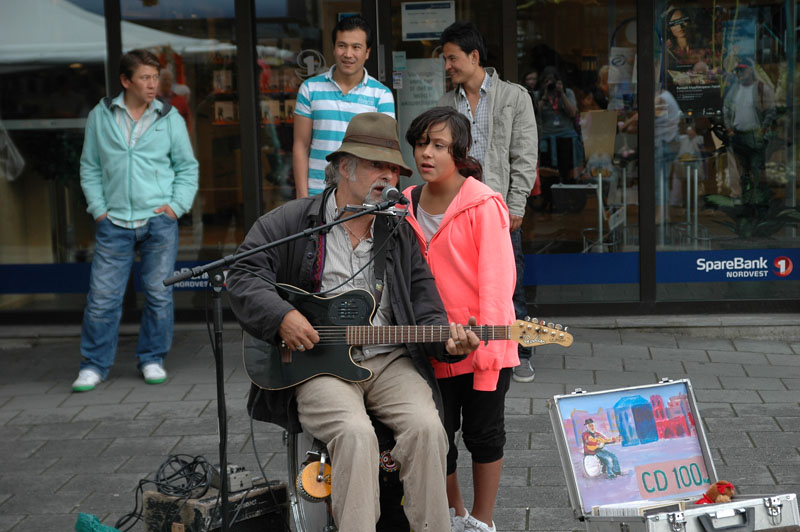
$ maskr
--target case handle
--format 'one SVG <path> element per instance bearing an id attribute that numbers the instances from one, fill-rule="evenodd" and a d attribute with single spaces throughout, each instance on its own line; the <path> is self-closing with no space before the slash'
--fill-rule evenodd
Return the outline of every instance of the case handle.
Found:
<path id="1" fill-rule="evenodd" d="M 705 532 L 716 532 L 720 531 L 731 532 L 753 532 L 755 527 L 754 508 L 749 507 L 745 509 L 740 508 L 733 511 L 733 514 L 723 511 L 715 513 L 710 513 L 699 515 L 698 518 L 701 525 Z M 736 524 L 725 526 L 715 526 L 712 519 L 733 516 L 731 515 L 743 514 L 744 521 L 740 524 Z"/>

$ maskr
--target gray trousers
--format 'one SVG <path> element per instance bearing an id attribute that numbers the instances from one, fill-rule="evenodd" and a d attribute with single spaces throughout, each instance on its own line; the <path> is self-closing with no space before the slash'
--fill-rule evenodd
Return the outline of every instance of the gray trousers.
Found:
<path id="1" fill-rule="evenodd" d="M 380 516 L 379 499 L 379 455 L 378 442 L 367 411 L 392 430 L 397 441 L 391 456 L 400 466 L 400 476 L 404 489 L 404 511 L 414 532 L 451 530 L 446 491 L 446 471 L 447 437 L 434 403 L 430 386 L 416 370 L 408 357 L 402 355 L 402 349 L 363 361 L 359 364 L 374 372 L 373 377 L 364 383 L 349 383 L 334 377 L 320 376 L 298 386 L 296 392 L 300 422 L 306 431 L 326 444 L 332 460 L 332 506 L 335 520 L 340 532 L 373 532 Z"/>

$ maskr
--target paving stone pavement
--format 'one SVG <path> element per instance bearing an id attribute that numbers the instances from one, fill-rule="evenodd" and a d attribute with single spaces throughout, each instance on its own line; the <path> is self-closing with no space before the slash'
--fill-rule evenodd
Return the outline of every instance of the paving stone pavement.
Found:
<path id="1" fill-rule="evenodd" d="M 572 514 L 547 407 L 548 398 L 580 388 L 590 391 L 653 383 L 664 377 L 691 379 L 719 477 L 733 482 L 744 494 L 800 492 L 800 315 L 747 316 L 699 316 L 568 318 L 575 341 L 572 347 L 546 346 L 536 349 L 532 360 L 537 374 L 533 384 L 512 383 L 506 406 L 507 443 L 503 474 L 494 517 L 498 531 L 571 531 L 585 528 Z M 218 462 L 217 418 L 214 360 L 204 325 L 178 325 L 173 348 L 166 364 L 170 377 L 165 385 L 146 386 L 135 368 L 135 328 L 123 327 L 116 364 L 109 379 L 92 392 L 76 395 L 69 389 L 80 361 L 78 327 L 0 327 L 0 531 L 48 532 L 73 530 L 78 512 L 94 513 L 108 526 L 133 508 L 137 481 L 149 477 L 170 454 L 204 455 L 211 462 Z M 286 480 L 286 456 L 281 428 L 256 422 L 252 430 L 245 409 L 249 380 L 241 365 L 239 328 L 227 323 L 224 338 L 226 400 L 228 412 L 228 460 L 257 474 L 256 450 L 268 478 Z M 466 501 L 471 500 L 471 470 L 467 452 L 461 454 L 459 474 Z"/>

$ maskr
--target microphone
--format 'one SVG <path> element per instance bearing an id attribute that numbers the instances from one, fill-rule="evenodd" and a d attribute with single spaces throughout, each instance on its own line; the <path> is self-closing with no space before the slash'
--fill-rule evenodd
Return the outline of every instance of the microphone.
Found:
<path id="1" fill-rule="evenodd" d="M 394 207 L 390 207 L 385 209 L 376 211 L 372 213 L 373 215 L 396 216 L 404 216 L 408 213 L 406 209 L 398 209 Z M 373 206 L 367 205 L 357 205 L 347 204 L 346 206 L 341 208 L 337 217 L 338 220 L 345 212 L 350 212 L 355 213 L 364 211 Z"/>
<path id="2" fill-rule="evenodd" d="M 396 187 L 390 186 L 383 189 L 381 198 L 385 202 L 392 202 L 395 204 L 407 205 L 409 201 Z"/>

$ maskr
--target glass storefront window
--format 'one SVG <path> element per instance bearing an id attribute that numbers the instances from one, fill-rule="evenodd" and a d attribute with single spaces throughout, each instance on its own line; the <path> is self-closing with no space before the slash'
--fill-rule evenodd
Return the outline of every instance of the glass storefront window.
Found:
<path id="1" fill-rule="evenodd" d="M 359 1 L 324 1 L 319 3 L 301 2 L 281 4 L 281 9 L 272 3 L 256 3 L 256 27 L 259 99 L 261 126 L 261 155 L 262 210 L 266 212 L 295 197 L 295 187 L 292 169 L 292 160 L 294 112 L 299 88 L 304 80 L 323 73 L 329 69 L 333 63 L 331 32 L 338 18 L 359 13 L 362 9 Z"/>
<path id="2" fill-rule="evenodd" d="M 634 309 L 637 303 L 800 299 L 797 183 L 800 80 L 797 59 L 797 0 L 772 0 L 746 5 L 732 1 L 679 4 L 658 0 L 653 21 L 638 21 L 654 43 L 654 55 L 645 59 L 655 72 L 655 94 L 641 94 L 637 82 L 637 13 L 635 0 L 593 3 L 577 0 L 490 3 L 461 0 L 425 6 L 449 17 L 476 22 L 489 47 L 488 63 L 505 79 L 529 84 L 540 133 L 539 188 L 531 192 L 523 227 L 528 302 L 533 305 L 629 302 Z M 256 54 L 253 68 L 257 85 L 262 205 L 245 193 L 255 176 L 244 175 L 256 160 L 242 161 L 242 147 L 255 131 L 242 131 L 238 118 L 239 90 L 235 1 L 120 0 L 122 49 L 149 48 L 163 61 L 164 93 L 183 114 L 200 166 L 200 188 L 191 212 L 181 218 L 179 268 L 211 261 L 234 251 L 245 235 L 244 212 L 267 211 L 295 196 L 292 165 L 293 121 L 297 90 L 304 79 L 327 70 L 333 62 L 330 32 L 337 19 L 373 6 L 354 0 L 310 2 L 255 0 Z M 79 163 L 87 114 L 106 93 L 107 68 L 115 79 L 117 66 L 106 64 L 106 24 L 103 0 L 33 0 L 0 9 L 0 207 L 3 223 L 0 233 L 0 311 L 81 311 L 84 307 L 95 232 L 79 183 Z M 384 33 L 377 31 L 371 57 L 379 67 L 370 73 L 394 91 L 401 138 L 410 120 L 435 103 L 448 87 L 437 36 L 419 29 L 431 22 L 416 15 L 416 35 L 407 35 L 403 17 L 415 4 L 394 0 L 374 5 Z M 175 291 L 178 310 L 202 308 L 202 283 L 192 282 Z M 547 90 L 547 79 L 560 81 L 573 112 L 568 120 L 560 114 L 566 107 Z M 654 130 L 639 131 L 640 102 L 655 103 Z M 516 6 L 516 47 L 508 46 L 507 7 Z M 509 52 L 516 53 L 517 72 L 502 72 Z M 653 148 L 656 165 L 639 167 L 639 155 L 648 160 Z M 125 309 L 134 310 L 136 301 L 129 297 Z M 655 270 L 638 271 L 655 260 Z"/>
<path id="3" fill-rule="evenodd" d="M 180 219 L 181 234 L 178 261 L 212 259 L 234 250 L 243 237 L 241 155 L 241 136 L 239 127 L 236 64 L 236 48 L 234 38 L 234 6 L 232 1 L 221 1 L 193 6 L 180 0 L 163 0 L 151 5 L 135 0 L 121 0 L 123 52 L 128 49 L 126 45 L 130 24 L 151 29 L 155 41 L 147 48 L 156 53 L 162 63 L 160 96 L 171 103 L 184 117 L 199 163 L 199 188 L 192 211 Z"/>
<path id="4" fill-rule="evenodd" d="M 2 23 L 0 42 L 0 210 L 3 214 L 0 232 L 0 262 L 18 286 L 26 285 L 24 292 L 0 294 L 0 309 L 80 309 L 86 300 L 84 294 L 58 294 L 70 280 L 57 276 L 52 266 L 68 263 L 88 276 L 88 263 L 93 237 L 92 219 L 85 213 L 86 205 L 79 183 L 79 162 L 87 114 L 105 93 L 106 34 L 102 0 L 84 0 L 79 4 L 53 0 L 40 0 L 36 2 L 8 3 L 0 8 Z"/>
<path id="5" fill-rule="evenodd" d="M 517 60 L 519 80 L 529 88 L 536 112 L 539 137 L 539 187 L 530 197 L 523 227 L 523 245 L 526 255 L 526 281 L 529 303 L 545 304 L 579 302 L 635 301 L 639 299 L 639 238 L 636 55 L 636 9 L 633 0 L 590 4 L 578 1 L 550 2 L 525 2 L 517 0 Z"/>
<path id="6" fill-rule="evenodd" d="M 797 115 L 796 40 L 790 33 L 795 25 L 786 18 L 791 2 L 746 4 L 704 1 L 678 8 L 664 1 L 657 4 L 655 27 L 656 77 L 655 170 L 657 266 L 658 300 L 797 299 L 800 283 L 787 278 L 800 259 L 797 229 L 800 213 L 797 207 L 796 151 L 793 146 L 798 126 Z"/>

